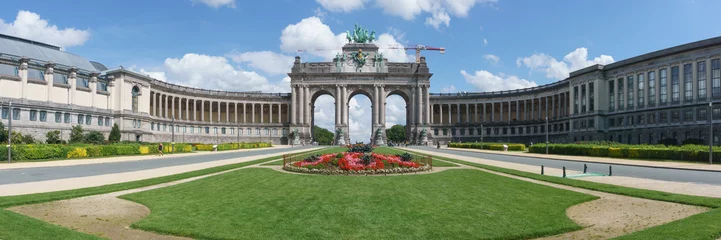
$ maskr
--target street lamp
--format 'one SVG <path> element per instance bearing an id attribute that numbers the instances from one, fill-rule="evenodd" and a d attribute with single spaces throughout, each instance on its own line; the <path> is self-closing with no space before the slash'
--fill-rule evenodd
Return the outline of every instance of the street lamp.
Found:
<path id="1" fill-rule="evenodd" d="M 8 103 L 8 136 L 7 134 L 8 142 L 8 146 L 7 144 L 8 150 L 8 163 L 12 162 L 11 161 L 12 155 L 12 147 L 11 149 L 12 143 L 12 118 L 13 120 L 12 111 L 12 103 L 10 100 Z"/>
<path id="2" fill-rule="evenodd" d="M 709 164 L 713 164 L 713 122 L 712 103 L 710 100 L 709 105 L 709 111 L 708 109 L 709 117 Z"/>
<path id="3" fill-rule="evenodd" d="M 174 147 L 175 143 L 174 139 L 176 128 L 175 122 L 175 118 L 174 114 L 171 115 L 172 121 L 171 138 L 171 146 L 172 152 L 173 154 L 175 149 Z"/>
<path id="4" fill-rule="evenodd" d="M 484 131 L 483 124 L 480 125 L 481 129 L 481 150 L 483 147 L 483 137 Z"/>
<path id="5" fill-rule="evenodd" d="M 549 140 L 549 130 L 548 126 L 549 124 L 549 120 L 547 116 L 546 118 L 546 125 L 545 129 L 546 135 L 546 154 L 550 153 L 549 152 L 548 150 Z"/>

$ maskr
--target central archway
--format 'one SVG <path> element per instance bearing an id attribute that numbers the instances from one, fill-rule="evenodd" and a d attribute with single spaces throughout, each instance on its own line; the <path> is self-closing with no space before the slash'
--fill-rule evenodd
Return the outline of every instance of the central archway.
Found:
<path id="1" fill-rule="evenodd" d="M 348 97 L 348 135 L 349 139 L 348 143 L 354 143 L 359 142 L 368 143 L 372 143 L 373 132 L 376 127 L 373 120 L 375 116 L 375 106 L 373 104 L 374 100 L 371 93 L 365 89 L 357 88 L 350 93 Z"/>
<path id="2" fill-rule="evenodd" d="M 335 145 L 336 143 L 335 132 L 336 126 L 340 123 L 336 122 L 338 120 L 336 108 L 337 103 L 336 98 L 332 92 L 322 89 L 323 90 L 316 91 L 311 98 L 311 135 L 312 143 L 316 143 L 320 145 Z"/>

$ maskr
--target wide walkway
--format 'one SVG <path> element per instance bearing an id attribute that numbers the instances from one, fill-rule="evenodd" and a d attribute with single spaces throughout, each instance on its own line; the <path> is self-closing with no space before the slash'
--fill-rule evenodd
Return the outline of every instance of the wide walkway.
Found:
<path id="1" fill-rule="evenodd" d="M 717 185 L 721 185 L 721 172 L 705 171 L 701 171 L 688 168 L 659 168 L 655 166 L 627 165 L 621 165 L 616 162 L 603 163 L 604 158 L 601 158 L 597 161 L 583 161 L 571 160 L 575 156 L 562 156 L 568 158 L 568 160 L 551 159 L 520 153 L 503 154 L 495 153 L 488 153 L 479 151 L 463 149 L 445 148 L 438 149 L 429 147 L 413 146 L 412 149 L 421 149 L 434 152 L 445 153 L 479 158 L 498 161 L 522 164 L 536 167 L 540 174 L 540 166 L 560 169 L 564 167 L 568 170 L 583 171 L 584 164 L 586 164 L 589 172 L 594 172 L 608 174 L 611 165 L 613 176 L 620 176 L 660 180 L 667 181 L 699 183 Z M 593 157 L 578 157 L 578 159 L 588 159 Z M 625 160 L 626 163 L 636 161 L 634 160 Z"/>
<path id="2" fill-rule="evenodd" d="M 71 160 L 52 162 L 23 163 L 9 164 L 5 164 L 6 169 L 0 169 L 0 185 L 53 180 L 60 179 L 84 177 L 109 174 L 155 169 L 167 167 L 213 162 L 217 161 L 262 155 L 275 154 L 280 154 L 291 151 L 304 150 L 310 149 L 310 147 L 297 147 L 293 148 L 281 147 L 273 147 L 260 149 L 227 151 L 221 152 L 209 152 L 178 154 L 177 155 L 167 154 L 161 157 L 153 156 L 132 156 L 113 158 L 92 159 L 82 160 Z"/>

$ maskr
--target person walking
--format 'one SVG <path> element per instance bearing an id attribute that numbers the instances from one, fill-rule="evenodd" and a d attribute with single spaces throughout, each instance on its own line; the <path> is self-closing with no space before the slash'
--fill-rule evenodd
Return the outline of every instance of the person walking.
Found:
<path id="1" fill-rule="evenodd" d="M 163 156 L 163 144 L 161 143 L 160 142 L 158 146 L 159 156 Z"/>

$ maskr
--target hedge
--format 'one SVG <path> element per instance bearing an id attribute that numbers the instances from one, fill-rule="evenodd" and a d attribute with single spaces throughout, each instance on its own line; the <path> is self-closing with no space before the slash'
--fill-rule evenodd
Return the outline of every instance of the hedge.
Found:
<path id="1" fill-rule="evenodd" d="M 574 144 L 549 144 L 549 153 L 561 155 L 591 156 L 621 158 L 657 160 L 674 160 L 704 163 L 708 163 L 709 157 L 709 149 L 708 145 L 688 145 L 676 146 L 654 145 L 636 145 L 612 143 L 578 143 Z M 540 144 L 529 147 L 529 152 L 534 153 L 546 153 L 545 144 Z M 721 147 L 713 146 L 713 158 L 714 163 L 721 163 Z"/>
<path id="2" fill-rule="evenodd" d="M 453 143 L 449 143 L 449 147 L 458 148 L 468 148 L 488 150 L 496 150 L 500 151 L 504 150 L 503 146 L 504 144 L 508 145 L 508 150 L 511 151 L 525 151 L 525 145 L 523 144 L 507 143 L 455 143 L 451 142 Z"/>
<path id="3" fill-rule="evenodd" d="M 123 144 L 100 145 L 80 144 L 65 145 L 61 144 L 18 144 L 12 146 L 12 161 L 30 161 L 59 159 L 70 159 L 94 157 L 122 156 L 133 155 L 152 154 L 157 153 L 157 145 L 152 144 L 121 143 Z M 175 152 L 193 152 L 192 145 L 180 143 L 175 145 Z M 0 161 L 7 161 L 7 147 L 0 147 Z M 164 152 L 168 153 L 172 152 L 171 144 L 164 144 Z"/>
<path id="4" fill-rule="evenodd" d="M 259 148 L 272 147 L 272 144 L 268 142 L 251 142 L 247 143 L 243 142 L 237 143 L 229 143 L 217 144 L 217 150 L 220 151 L 231 150 L 244 149 Z M 213 151 L 214 144 L 193 144 L 197 151 Z"/>

